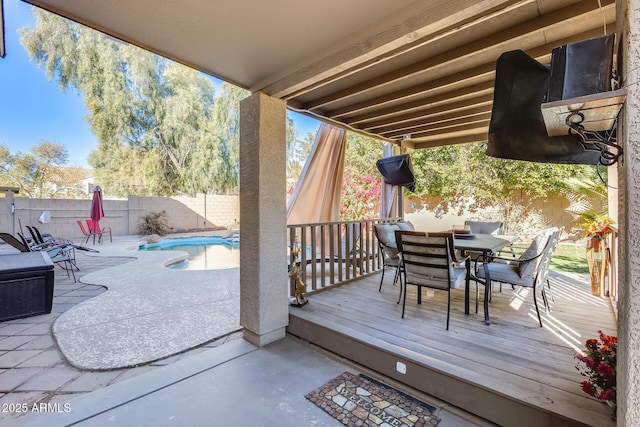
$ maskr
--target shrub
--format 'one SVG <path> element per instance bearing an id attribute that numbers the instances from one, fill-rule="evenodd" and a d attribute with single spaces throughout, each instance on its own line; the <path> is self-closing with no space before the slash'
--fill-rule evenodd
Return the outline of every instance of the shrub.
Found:
<path id="1" fill-rule="evenodd" d="M 161 236 L 167 233 L 169 229 L 167 215 L 164 210 L 160 212 L 151 212 L 144 216 L 140 217 L 140 221 L 137 228 L 139 234 L 142 235 L 157 234 Z"/>

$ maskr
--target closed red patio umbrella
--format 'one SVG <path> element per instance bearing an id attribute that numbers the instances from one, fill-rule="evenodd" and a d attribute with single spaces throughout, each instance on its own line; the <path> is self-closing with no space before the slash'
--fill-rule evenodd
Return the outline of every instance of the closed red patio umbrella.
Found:
<path id="1" fill-rule="evenodd" d="M 94 232 L 100 230 L 99 222 L 104 216 L 102 191 L 100 186 L 96 186 L 94 189 L 91 208 L 91 218 L 93 221 L 94 229 L 90 231 Z"/>

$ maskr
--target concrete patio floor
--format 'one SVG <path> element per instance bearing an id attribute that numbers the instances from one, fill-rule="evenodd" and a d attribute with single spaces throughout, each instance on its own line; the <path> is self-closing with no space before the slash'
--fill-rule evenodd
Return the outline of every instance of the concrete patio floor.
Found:
<path id="1" fill-rule="evenodd" d="M 304 395 L 344 371 L 360 372 L 365 370 L 290 337 L 259 350 L 242 339 L 239 331 L 217 336 L 193 349 L 133 367 L 95 371 L 73 367 L 60 351 L 52 333 L 52 325 L 62 314 L 94 304 L 109 293 L 104 287 L 83 282 L 105 280 L 119 269 L 135 266 L 136 262 L 121 250 L 135 242 L 135 238 L 127 238 L 95 247 L 100 254 L 77 252 L 80 271 L 77 284 L 61 270 L 56 268 L 54 306 L 51 314 L 14 320 L 0 323 L 0 424 L 10 426 L 43 425 L 110 425 L 114 423 L 132 425 L 214 425 L 231 423 L 235 425 L 342 425 L 305 399 Z M 437 407 L 441 427 L 489 425 L 481 419 L 411 390 L 403 390 Z M 12 251 L 4 245 L 0 245 L 0 254 Z"/>
<path id="2" fill-rule="evenodd" d="M 158 253 L 143 253 L 147 261 L 136 260 L 126 248 L 133 246 L 139 241 L 135 236 L 117 237 L 113 243 L 85 246 L 96 249 L 99 253 L 76 251 L 77 261 L 81 271 L 76 273 L 77 283 L 58 267 L 55 271 L 54 305 L 50 314 L 0 322 L 0 405 L 12 403 L 57 403 L 155 369 L 234 339 L 240 338 L 238 322 L 227 316 L 225 322 L 218 322 L 211 333 L 211 328 L 204 328 L 210 335 L 187 334 L 188 339 L 175 341 L 169 346 L 158 340 L 156 344 L 148 336 L 144 342 L 149 346 L 132 345 L 130 349 L 125 346 L 135 341 L 135 333 L 112 334 L 109 340 L 98 330 L 135 316 L 126 312 L 131 309 L 131 300 L 138 300 L 137 295 L 145 295 L 144 286 L 130 287 L 124 293 L 115 291 L 120 286 L 141 281 L 131 282 L 127 277 L 132 266 L 148 280 L 157 278 L 159 287 L 166 287 L 176 283 L 157 276 L 167 271 L 157 259 Z M 107 312 L 110 304 L 115 304 L 117 309 L 102 323 L 96 322 L 96 314 Z M 0 411 L 0 422 L 20 416 L 17 411 Z M 184 317 L 185 310 L 162 310 L 162 316 Z M 0 254 L 16 253 L 12 246 L 1 244 Z M 165 327 L 181 322 L 171 321 L 154 331 L 161 334 Z M 194 294 L 198 289 L 191 289 L 183 295 Z M 87 307 L 79 304 L 85 301 L 92 309 L 87 312 Z M 222 323 L 228 325 L 226 330 L 219 329 Z M 212 316 L 221 315 L 224 311 L 218 310 Z M 54 334 L 51 329 L 60 329 L 60 334 Z M 60 344 L 65 345 L 66 352 L 61 352 Z M 122 301 L 113 300 L 117 293 Z M 65 333 L 69 334 L 74 339 L 67 339 Z M 132 327 L 130 332 L 141 331 Z M 156 289 L 155 296 L 162 295 Z M 204 272 L 188 272 L 198 274 Z"/>

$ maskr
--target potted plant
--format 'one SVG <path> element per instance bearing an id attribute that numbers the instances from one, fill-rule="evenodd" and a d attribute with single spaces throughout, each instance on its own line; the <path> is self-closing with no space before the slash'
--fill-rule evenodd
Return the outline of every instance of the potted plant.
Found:
<path id="1" fill-rule="evenodd" d="M 611 232 L 610 226 L 615 223 L 608 215 L 607 213 L 597 213 L 594 211 L 589 211 L 582 214 L 581 216 L 583 220 L 583 227 L 589 239 L 587 249 L 593 249 L 593 251 L 598 252 L 600 248 L 600 241 L 604 238 Z"/>
<path id="2" fill-rule="evenodd" d="M 602 331 L 598 331 L 599 339 L 593 338 L 587 340 L 585 344 L 586 350 L 585 354 L 576 353 L 575 357 L 584 364 L 584 368 L 576 364 L 576 368 L 585 379 L 581 383 L 581 387 L 584 392 L 609 405 L 612 409 L 612 420 L 616 420 L 617 399 L 616 392 L 617 388 L 616 381 L 617 357 L 617 337 L 604 334 Z"/>

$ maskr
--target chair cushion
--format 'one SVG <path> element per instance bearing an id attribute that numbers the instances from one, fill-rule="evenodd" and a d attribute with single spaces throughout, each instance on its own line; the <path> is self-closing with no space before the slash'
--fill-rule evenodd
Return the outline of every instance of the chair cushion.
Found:
<path id="1" fill-rule="evenodd" d="M 466 278 L 467 272 L 466 268 L 462 268 L 452 267 L 451 270 L 452 283 L 451 286 L 453 288 L 458 288 L 463 285 L 465 284 L 465 280 Z"/>
<path id="2" fill-rule="evenodd" d="M 414 267 L 414 271 L 407 271 L 407 283 L 415 285 L 424 285 L 432 288 L 443 289 L 445 290 L 449 287 L 454 288 L 458 288 L 465 283 L 466 273 L 466 269 L 462 268 L 450 267 L 450 283 L 447 283 L 446 279 L 442 277 L 442 269 L 432 269 L 425 267 Z"/>
<path id="3" fill-rule="evenodd" d="M 525 260 L 533 258 L 541 254 L 547 242 L 548 237 L 548 233 L 542 232 L 535 237 L 528 248 L 520 255 L 519 260 Z M 519 263 L 518 266 L 517 271 L 520 277 L 533 276 L 542 257 L 539 257 L 530 261 Z"/>
<path id="4" fill-rule="evenodd" d="M 397 225 L 399 230 L 406 231 L 415 231 L 415 228 L 413 224 L 409 221 L 400 221 L 395 224 Z"/>
<path id="5" fill-rule="evenodd" d="M 393 248 L 397 248 L 395 236 L 395 231 L 400 229 L 396 224 L 377 224 L 375 225 L 378 238 L 383 245 L 389 247 Z"/>
<path id="6" fill-rule="evenodd" d="M 486 265 L 486 267 L 489 271 L 489 274 L 492 281 L 502 282 L 528 287 L 532 287 L 534 283 L 534 277 L 532 276 L 521 277 L 518 272 L 518 267 L 514 264 L 500 263 L 494 262 Z M 485 278 L 484 266 L 478 269 L 477 274 L 480 278 Z"/>

